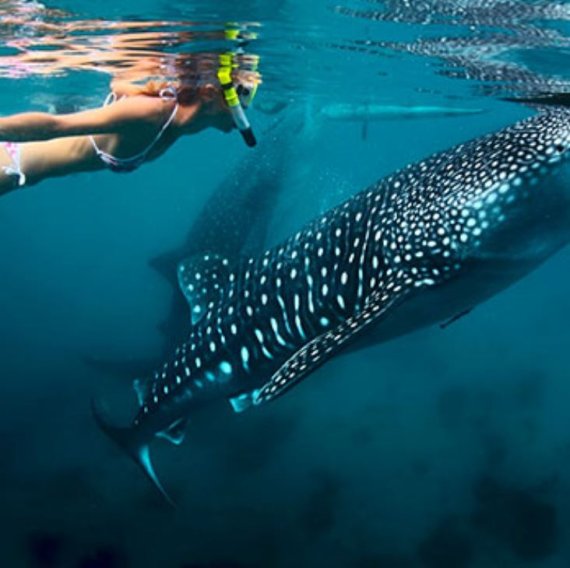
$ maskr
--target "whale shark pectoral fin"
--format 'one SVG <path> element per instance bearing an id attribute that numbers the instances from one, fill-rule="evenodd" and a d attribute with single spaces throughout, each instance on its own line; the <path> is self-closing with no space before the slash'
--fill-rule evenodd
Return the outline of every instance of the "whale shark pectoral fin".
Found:
<path id="1" fill-rule="evenodd" d="M 251 407 L 256 404 L 256 398 L 259 392 L 259 388 L 249 392 L 245 392 L 230 398 L 228 400 L 231 405 L 234 412 L 239 413 L 243 412 Z"/>
<path id="2" fill-rule="evenodd" d="M 165 439 L 176 445 L 180 445 L 184 440 L 188 423 L 187 419 L 182 418 L 182 419 L 176 421 L 167 429 L 163 431 L 158 433 L 157 436 Z"/>
<path id="3" fill-rule="evenodd" d="M 445 329 L 457 321 L 461 319 L 466 316 L 472 312 L 474 308 L 469 308 L 459 313 L 440 323 L 440 329 Z"/>
<path id="4" fill-rule="evenodd" d="M 335 328 L 324 333 L 307 343 L 282 365 L 266 384 L 255 395 L 254 404 L 259 405 L 272 400 L 283 394 L 293 386 L 339 352 L 349 341 L 354 339 L 372 324 L 378 322 L 395 303 L 404 299 L 408 295 L 404 293 L 391 299 L 387 298 L 382 301 L 382 296 L 378 292 L 364 308 L 361 312 L 348 318 Z"/>
<path id="5" fill-rule="evenodd" d="M 228 259 L 214 254 L 208 254 L 191 257 L 180 262 L 177 270 L 179 287 L 189 303 L 191 314 L 191 321 L 194 325 L 204 316 L 208 309 L 208 305 L 212 303 L 216 304 L 221 301 L 230 285 L 230 279 L 231 271 Z"/>
<path id="6" fill-rule="evenodd" d="M 160 482 L 153 467 L 150 457 L 150 451 L 148 443 L 142 441 L 133 428 L 125 427 L 118 427 L 114 426 L 108 421 L 99 405 L 93 399 L 92 404 L 92 413 L 97 424 L 103 432 L 132 458 L 139 466 L 150 480 L 170 505 L 175 506 L 173 501 L 168 494 Z"/>

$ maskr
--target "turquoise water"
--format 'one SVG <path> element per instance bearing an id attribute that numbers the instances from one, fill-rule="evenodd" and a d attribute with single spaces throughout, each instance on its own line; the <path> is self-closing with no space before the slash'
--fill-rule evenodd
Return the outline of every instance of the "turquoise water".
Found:
<path id="1" fill-rule="evenodd" d="M 49 73 L 42 63 L 16 69 L 14 56 L 53 50 L 69 39 L 91 50 L 108 50 L 112 22 L 151 22 L 141 32 L 219 31 L 235 25 L 257 35 L 244 49 L 260 56 L 263 83 L 250 115 L 261 143 L 255 151 L 245 148 L 238 135 L 208 132 L 179 141 L 166 155 L 126 176 L 103 172 L 69 176 L 6 195 L 0 201 L 0 328 L 2 363 L 0 431 L 2 458 L 0 562 L 3 566 L 268 567 L 564 567 L 570 565 L 569 533 L 570 435 L 567 333 L 569 252 L 565 250 L 529 277 L 444 330 L 435 327 L 334 360 L 273 405 L 236 416 L 223 407 L 193 418 L 184 444 L 179 448 L 157 442 L 154 463 L 179 504 L 176 511 L 166 506 L 137 468 L 103 437 L 91 418 L 90 398 L 103 396 L 125 423 L 134 411 L 133 371 L 161 359 L 184 330 L 185 306 L 165 276 L 181 254 L 217 239 L 217 247 L 237 246 L 231 238 L 215 231 L 203 238 L 215 213 L 246 225 L 253 217 L 259 225 L 245 246 L 256 251 L 291 234 L 309 219 L 399 167 L 457 143 L 503 127 L 534 111 L 504 99 L 568 91 L 570 2 L 402 2 L 202 1 L 66 2 L 46 4 L 65 13 L 50 13 L 38 6 L 23 24 L 7 25 L 14 6 L 1 13 L 0 98 L 3 114 L 31 110 L 77 110 L 100 104 L 108 92 L 109 72 L 86 64 Z M 327 118 L 320 110 L 332 104 L 438 107 L 472 112 L 453 116 L 393 116 L 343 122 Z M 160 53 L 228 49 L 227 42 L 199 37 L 180 46 L 165 44 Z M 150 260 L 167 255 L 164 274 L 155 271 Z M 62 25 L 60 32 L 42 30 L 37 21 Z M 62 22 L 91 22 L 72 33 Z M 240 192 L 254 195 L 240 203 Z"/>

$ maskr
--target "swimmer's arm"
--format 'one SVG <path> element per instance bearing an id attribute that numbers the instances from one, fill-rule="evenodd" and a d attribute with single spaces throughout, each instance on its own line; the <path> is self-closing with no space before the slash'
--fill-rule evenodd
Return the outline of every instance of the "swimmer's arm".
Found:
<path id="1" fill-rule="evenodd" d="M 164 112 L 164 103 L 161 99 L 150 97 L 132 97 L 101 108 L 63 115 L 54 115 L 47 113 L 35 112 L 23 113 L 0 118 L 0 141 L 22 142 L 41 141 L 63 137 L 94 134 L 115 134 L 135 125 L 152 124 L 158 115 L 162 119 Z"/>
<path id="2" fill-rule="evenodd" d="M 127 96 L 133 96 L 143 94 L 143 86 L 132 83 L 126 80 L 118 80 L 114 79 L 111 83 L 110 87 L 112 92 L 118 97 Z"/>
<path id="3" fill-rule="evenodd" d="M 127 80 L 119 79 L 113 79 L 110 86 L 112 91 L 117 97 L 126 96 L 146 95 L 147 96 L 159 96 L 160 90 L 173 86 L 172 82 L 155 80 L 148 81 L 144 84 L 137 84 Z"/>

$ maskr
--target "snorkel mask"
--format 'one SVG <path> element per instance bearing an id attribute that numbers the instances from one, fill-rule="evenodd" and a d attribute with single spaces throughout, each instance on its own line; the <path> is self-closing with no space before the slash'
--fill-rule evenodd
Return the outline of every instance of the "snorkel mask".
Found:
<path id="1" fill-rule="evenodd" d="M 254 147 L 257 143 L 255 136 L 245 113 L 245 109 L 250 105 L 256 95 L 257 85 L 253 83 L 248 86 L 241 84 L 235 85 L 232 78 L 232 68 L 238 67 L 233 62 L 233 57 L 231 53 L 220 54 L 219 62 L 220 63 L 217 75 L 223 91 L 224 99 L 229 109 L 235 124 L 242 136 L 247 146 Z"/>

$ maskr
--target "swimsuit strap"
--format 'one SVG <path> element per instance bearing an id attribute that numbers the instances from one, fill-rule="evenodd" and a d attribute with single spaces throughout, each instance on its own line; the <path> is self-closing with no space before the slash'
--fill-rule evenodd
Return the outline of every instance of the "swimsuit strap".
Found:
<path id="1" fill-rule="evenodd" d="M 149 152 L 156 144 L 173 121 L 176 115 L 179 106 L 177 101 L 168 119 L 162 126 L 154 138 L 145 149 L 134 155 L 124 158 L 119 158 L 100 149 L 92 135 L 88 136 L 97 155 L 108 165 L 119 170 L 129 171 L 139 166 L 144 160 Z M 171 86 L 161 90 L 159 94 L 160 98 L 166 101 L 176 100 L 176 92 Z M 106 99 L 104 105 L 105 106 L 118 100 L 115 93 L 110 93 Z"/>
<path id="2" fill-rule="evenodd" d="M 117 101 L 117 96 L 112 90 L 107 96 L 104 101 L 103 103 L 103 107 L 110 106 L 108 105 L 112 104 Z"/>
<path id="3" fill-rule="evenodd" d="M 159 140 L 165 131 L 170 125 L 174 119 L 176 115 L 179 106 L 177 101 L 169 117 L 157 134 L 154 139 L 146 149 L 144 152 L 145 156 L 150 150 Z M 143 155 L 142 151 L 139 155 Z"/>
<path id="4" fill-rule="evenodd" d="M 125 98 L 127 96 L 125 95 L 118 96 L 115 92 L 111 91 L 107 96 L 104 101 L 102 106 L 105 107 L 110 105 Z"/>
<path id="5" fill-rule="evenodd" d="M 19 143 L 13 142 L 3 142 L 2 145 L 10 158 L 12 163 L 10 166 L 3 166 L 2 169 L 6 175 L 14 175 L 18 176 L 18 186 L 21 187 L 25 185 L 26 181 L 26 176 L 21 168 L 21 147 Z"/>
<path id="6" fill-rule="evenodd" d="M 160 90 L 158 94 L 161 99 L 166 100 L 177 100 L 177 92 L 175 88 L 169 85 L 168 86 Z"/>

